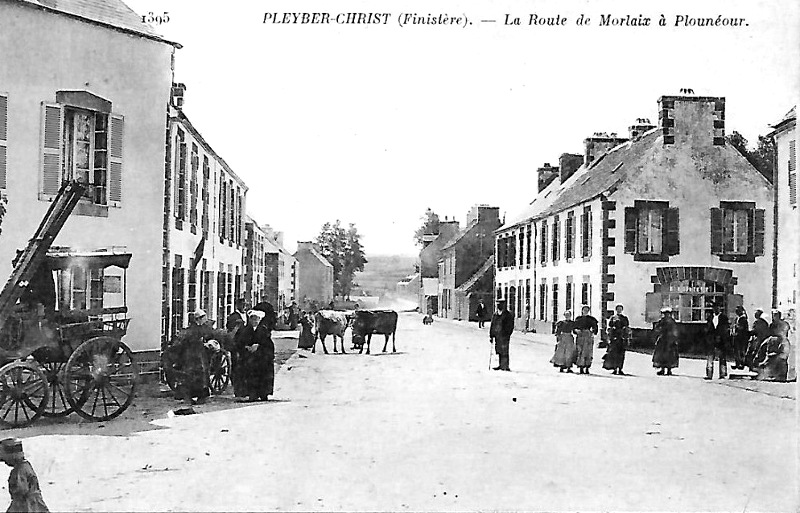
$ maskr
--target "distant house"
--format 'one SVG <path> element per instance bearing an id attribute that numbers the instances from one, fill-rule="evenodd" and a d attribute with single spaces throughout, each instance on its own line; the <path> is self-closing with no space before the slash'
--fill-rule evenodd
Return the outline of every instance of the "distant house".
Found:
<path id="1" fill-rule="evenodd" d="M 473 319 L 475 310 L 480 299 L 491 299 L 493 267 L 489 261 L 494 253 L 494 232 L 500 225 L 499 208 L 485 205 L 475 205 L 468 214 L 465 228 L 442 247 L 439 272 L 438 316 L 453 319 Z M 483 278 L 490 272 L 488 280 Z M 464 288 L 465 283 L 470 284 Z"/>
<path id="2" fill-rule="evenodd" d="M 422 247 L 419 256 L 420 280 L 419 284 L 418 305 L 421 313 L 438 313 L 439 309 L 439 261 L 441 257 L 442 249 L 459 231 L 459 225 L 458 221 L 446 219 L 440 222 L 436 233 L 427 233 L 423 235 Z"/>
<path id="3" fill-rule="evenodd" d="M 557 174 L 528 207 L 498 230 L 496 244 L 496 294 L 519 306 L 521 294 L 530 302 L 530 321 L 538 331 L 548 333 L 565 310 L 579 311 L 581 305 L 589 305 L 593 314 L 605 324 L 617 303 L 622 304 L 635 330 L 650 329 L 663 306 L 671 306 L 687 340 L 701 330 L 713 304 L 719 304 L 731 314 L 738 304 L 749 310 L 771 304 L 772 245 L 773 199 L 770 183 L 734 148 L 725 142 L 725 98 L 684 95 L 661 97 L 658 101 L 658 127 L 641 120 L 631 127 L 628 139 L 602 134 L 586 139 L 584 161 L 577 171 Z"/>
<path id="4" fill-rule="evenodd" d="M 417 295 L 420 287 L 420 273 L 415 273 L 404 278 L 397 283 L 395 292 L 400 295 L 413 297 Z"/>
<path id="5" fill-rule="evenodd" d="M 777 216 L 776 230 L 777 234 L 776 245 L 776 306 L 786 314 L 792 309 L 796 310 L 798 297 L 798 273 L 797 264 L 800 253 L 800 218 L 798 218 L 797 189 L 797 163 L 796 142 L 797 138 L 796 107 L 793 107 L 773 128 L 771 136 L 775 142 L 776 152 L 776 167 L 773 180 L 774 184 Z"/>
<path id="6" fill-rule="evenodd" d="M 321 255 L 313 242 L 298 242 L 297 252 L 293 255 L 297 262 L 297 276 L 296 281 L 297 299 L 302 307 L 313 301 L 320 306 L 326 306 L 333 298 L 333 265 Z"/>

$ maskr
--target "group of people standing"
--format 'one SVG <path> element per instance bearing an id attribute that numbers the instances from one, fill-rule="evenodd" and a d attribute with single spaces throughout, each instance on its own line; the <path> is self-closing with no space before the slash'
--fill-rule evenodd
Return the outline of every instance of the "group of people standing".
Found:
<path id="1" fill-rule="evenodd" d="M 756 373 L 756 379 L 779 381 L 791 379 L 788 373 L 791 348 L 788 337 L 789 325 L 778 310 L 773 310 L 771 324 L 762 318 L 763 310 L 757 308 L 751 329 L 744 307 L 737 306 L 735 320 L 732 325 L 717 303 L 708 317 L 702 337 L 702 347 L 706 356 L 706 380 L 713 379 L 715 361 L 719 361 L 719 378 L 727 377 L 728 367 L 727 358 L 732 352 L 734 360 L 733 370 L 742 370 L 747 368 Z M 577 366 L 580 374 L 588 374 L 593 361 L 594 340 L 598 332 L 598 320 L 590 314 L 590 307 L 584 305 L 579 316 L 573 320 L 571 311 L 564 312 L 564 318 L 556 323 L 554 330 L 556 341 L 555 352 L 550 361 L 560 372 L 573 373 L 572 367 Z M 670 376 L 679 363 L 679 348 L 680 330 L 670 307 L 661 308 L 661 318 L 654 326 L 655 344 L 652 360 L 657 375 Z M 618 303 L 607 324 L 607 342 L 601 342 L 600 347 L 607 347 L 602 366 L 616 375 L 626 375 L 623 370 L 626 350 L 632 337 L 629 319 L 623 314 L 624 306 Z M 491 317 L 490 342 L 494 342 L 500 362 L 494 370 L 509 370 L 509 342 L 514 326 L 513 315 L 508 311 L 504 300 L 497 300 L 497 309 Z M 478 313 L 479 320 L 484 318 L 485 308 L 481 302 Z"/>
<path id="2" fill-rule="evenodd" d="M 231 378 L 235 399 L 244 402 L 267 401 L 274 391 L 274 364 L 275 350 L 271 335 L 277 324 L 277 315 L 272 305 L 267 302 L 261 302 L 245 313 L 244 301 L 238 300 L 235 311 L 228 316 L 226 326 L 232 341 L 229 346 L 231 357 Z"/>

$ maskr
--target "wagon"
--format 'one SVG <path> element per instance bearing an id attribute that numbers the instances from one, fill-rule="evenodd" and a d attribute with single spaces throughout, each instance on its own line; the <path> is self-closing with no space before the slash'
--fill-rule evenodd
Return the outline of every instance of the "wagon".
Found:
<path id="1" fill-rule="evenodd" d="M 209 385 L 211 393 L 218 395 L 224 393 L 230 383 L 232 363 L 230 352 L 218 343 L 215 347 L 206 347 L 208 365 Z M 172 342 L 162 350 L 161 361 L 164 381 L 172 391 L 176 391 L 186 375 L 181 366 L 179 353 L 175 349 Z"/>
<path id="2" fill-rule="evenodd" d="M 84 186 L 76 182 L 67 182 L 62 187 L 27 247 L 18 253 L 12 273 L 0 295 L 0 423 L 13 427 L 26 426 L 42 416 L 64 416 L 74 412 L 89 420 L 101 421 L 117 417 L 131 405 L 138 379 L 138 369 L 130 349 L 122 340 L 129 323 L 126 302 L 126 277 L 131 255 L 118 250 L 76 251 L 65 248 L 51 248 L 53 241 L 84 192 Z M 117 305 L 106 307 L 107 299 Z"/>

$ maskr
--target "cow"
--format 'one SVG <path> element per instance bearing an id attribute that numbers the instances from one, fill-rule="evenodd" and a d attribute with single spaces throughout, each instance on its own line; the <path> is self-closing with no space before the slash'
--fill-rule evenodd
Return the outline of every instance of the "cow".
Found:
<path id="1" fill-rule="evenodd" d="M 385 344 L 382 352 L 386 352 L 389 339 L 391 335 L 393 344 L 392 352 L 396 352 L 395 343 L 395 337 L 397 326 L 398 315 L 396 311 L 390 310 L 358 310 L 354 312 L 354 318 L 352 326 L 352 338 L 354 346 L 360 346 L 359 354 L 363 353 L 363 347 L 366 341 L 367 349 L 366 354 L 370 354 L 370 344 L 372 334 L 381 334 L 385 335 Z"/>
<path id="2" fill-rule="evenodd" d="M 345 313 L 331 310 L 319 310 L 315 315 L 315 319 L 317 338 L 321 341 L 323 348 L 325 354 L 329 354 L 324 341 L 329 334 L 333 336 L 334 345 L 333 346 L 333 352 L 338 353 L 336 346 L 336 338 L 340 337 L 342 353 L 346 354 L 344 347 L 344 335 L 349 323 Z M 312 348 L 312 353 L 315 353 L 316 339 Z"/>

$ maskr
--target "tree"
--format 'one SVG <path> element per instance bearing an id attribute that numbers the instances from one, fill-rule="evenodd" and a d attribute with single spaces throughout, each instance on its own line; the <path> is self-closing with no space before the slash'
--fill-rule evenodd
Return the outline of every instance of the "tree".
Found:
<path id="1" fill-rule="evenodd" d="M 771 138 L 764 136 L 759 136 L 757 146 L 754 150 L 748 149 L 748 142 L 746 138 L 736 131 L 734 131 L 726 137 L 728 143 L 734 147 L 764 176 L 771 182 L 773 181 L 775 150 L 774 142 Z"/>
<path id="2" fill-rule="evenodd" d="M 342 227 L 340 220 L 336 220 L 334 224 L 326 223 L 322 226 L 321 231 L 316 240 L 320 253 L 333 265 L 334 296 L 348 298 L 352 289 L 355 285 L 354 280 L 355 273 L 363 271 L 364 265 L 367 261 L 356 226 L 351 222 L 347 231 Z"/>
<path id="3" fill-rule="evenodd" d="M 415 243 L 418 245 L 422 245 L 423 241 L 423 236 L 427 234 L 437 235 L 439 232 L 439 227 L 440 221 L 439 217 L 431 208 L 427 208 L 425 213 L 421 218 L 422 225 L 415 231 L 414 235 Z"/>

